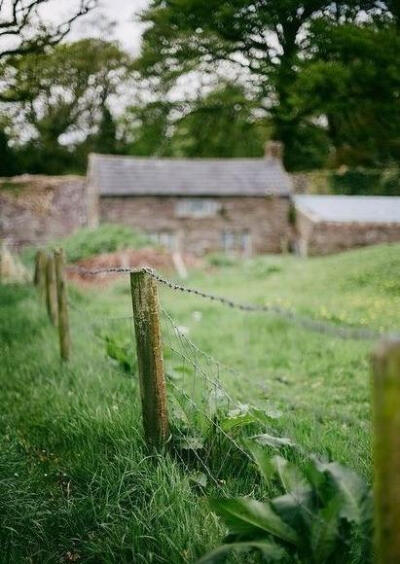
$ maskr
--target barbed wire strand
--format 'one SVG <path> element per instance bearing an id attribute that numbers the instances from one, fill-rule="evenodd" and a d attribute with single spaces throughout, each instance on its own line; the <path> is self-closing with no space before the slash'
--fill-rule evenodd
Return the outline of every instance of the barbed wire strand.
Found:
<path id="1" fill-rule="evenodd" d="M 296 312 L 274 305 L 269 305 L 247 304 L 236 302 L 229 298 L 222 296 L 209 293 L 193 288 L 187 287 L 165 278 L 160 275 L 150 268 L 146 267 L 135 269 L 120 267 L 105 268 L 94 270 L 89 270 L 81 267 L 71 266 L 68 270 L 89 276 L 118 273 L 125 274 L 144 272 L 150 275 L 156 281 L 172 290 L 193 295 L 245 312 L 264 313 L 276 315 L 286 320 L 294 323 L 312 331 L 324 334 L 328 334 L 346 339 L 363 340 L 371 340 L 381 338 L 400 338 L 400 331 L 396 331 L 387 333 L 368 328 L 342 326 L 338 326 L 321 320 L 316 320 L 310 317 L 298 314 Z"/>

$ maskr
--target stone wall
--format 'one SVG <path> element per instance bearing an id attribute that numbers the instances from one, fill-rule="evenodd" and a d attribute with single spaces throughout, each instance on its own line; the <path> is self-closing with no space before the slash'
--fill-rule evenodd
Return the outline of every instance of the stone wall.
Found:
<path id="1" fill-rule="evenodd" d="M 182 198 L 174 197 L 101 197 L 100 202 L 100 222 L 123 223 L 136 229 L 166 237 L 170 234 L 173 245 L 177 248 L 198 254 L 223 250 L 224 232 L 229 244 L 232 233 L 237 234 L 238 241 L 243 237 L 243 254 L 270 252 L 277 253 L 287 244 L 289 229 L 288 221 L 289 199 L 282 197 L 248 197 L 214 198 L 213 201 L 217 203 L 218 210 L 211 217 L 180 217 L 176 207 Z"/>
<path id="2" fill-rule="evenodd" d="M 400 242 L 400 224 L 358 223 L 346 223 L 314 221 L 306 215 L 297 210 L 296 215 L 297 247 L 301 255 L 325 255 L 347 250 L 353 248 L 384 243 Z"/>
<path id="3" fill-rule="evenodd" d="M 87 224 L 86 185 L 85 178 L 77 176 L 67 176 L 57 177 L 25 175 L 7 179 L 0 179 L 0 238 L 6 238 L 9 243 L 22 246 L 28 243 L 40 244 L 69 234 Z"/>
<path id="4" fill-rule="evenodd" d="M 278 252 L 287 247 L 290 237 L 292 245 L 300 254 L 320 255 L 333 253 L 356 247 L 381 243 L 400 241 L 400 225 L 317 222 L 297 210 L 294 233 L 288 222 L 289 199 L 282 197 L 259 197 L 213 198 L 217 205 L 217 211 L 208 217 L 181 217 L 177 211 L 177 204 L 183 198 L 171 197 L 102 197 L 99 202 L 101 222 L 121 223 L 160 237 L 162 243 L 198 254 L 222 251 L 224 246 L 224 237 L 230 240 L 237 235 L 237 243 L 241 243 L 243 248 L 235 250 L 244 254 Z M 0 239 L 4 238 L 13 245 L 40 244 L 65 236 L 88 224 L 88 197 L 85 178 L 76 176 L 53 177 L 26 175 L 9 179 L 0 179 Z"/>

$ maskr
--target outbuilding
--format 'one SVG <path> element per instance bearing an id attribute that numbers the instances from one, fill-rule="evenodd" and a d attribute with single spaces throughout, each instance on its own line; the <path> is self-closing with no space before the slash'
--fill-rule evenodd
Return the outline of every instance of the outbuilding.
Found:
<path id="1" fill-rule="evenodd" d="M 295 209 L 296 225 L 296 246 L 302 256 L 329 254 L 357 247 L 382 243 L 396 242 L 400 241 L 400 197 L 388 196 L 358 196 L 336 195 L 294 195 L 293 200 Z"/>

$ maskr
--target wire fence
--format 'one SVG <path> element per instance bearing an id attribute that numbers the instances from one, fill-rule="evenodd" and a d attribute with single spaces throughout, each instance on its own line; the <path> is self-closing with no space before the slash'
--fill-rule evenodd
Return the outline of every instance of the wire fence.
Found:
<path id="1" fill-rule="evenodd" d="M 65 267 L 63 253 L 57 250 L 53 256 L 37 252 L 34 281 L 39 290 L 42 303 L 46 303 L 50 319 L 54 324 L 49 307 L 55 288 L 58 302 L 58 324 L 60 331 L 60 353 L 63 360 L 69 360 L 68 349 L 63 352 L 62 339 L 62 305 L 68 306 L 72 324 L 83 324 L 95 333 L 104 348 L 104 352 L 131 374 L 137 375 L 141 399 L 145 440 L 149 446 L 153 446 L 146 425 L 146 404 L 157 403 L 155 415 L 159 407 L 159 394 L 163 395 L 167 406 L 168 434 L 162 444 L 182 467 L 192 483 L 202 493 L 230 496 L 240 495 L 261 497 L 265 494 L 256 465 L 257 451 L 253 450 L 257 443 L 281 450 L 287 455 L 307 458 L 311 455 L 289 438 L 277 436 L 274 420 L 280 417 L 280 412 L 264 402 L 262 407 L 245 405 L 225 385 L 227 374 L 241 375 L 238 370 L 220 361 L 197 345 L 174 318 L 171 312 L 159 306 L 157 289 L 160 284 L 181 295 L 190 295 L 247 314 L 257 313 L 281 317 L 286 321 L 318 333 L 348 339 L 370 340 L 385 335 L 372 329 L 338 326 L 303 316 L 294 311 L 271 305 L 239 303 L 226 296 L 217 295 L 171 281 L 147 267 L 137 269 L 114 267 L 91 270 L 73 266 Z M 113 316 L 86 308 L 75 292 L 66 292 L 65 277 L 66 272 L 77 272 L 86 277 L 129 274 L 131 279 L 132 311 Z M 288 493 L 304 513 L 317 520 L 326 528 L 332 526 L 322 512 L 314 514 L 297 491 Z M 110 326 L 119 328 L 117 339 L 124 335 L 128 342 L 127 348 L 115 339 Z M 382 439 L 392 435 L 385 429 L 379 430 L 375 422 L 375 433 Z M 156 382 L 161 367 L 163 385 L 151 390 Z M 348 540 L 339 528 L 334 534 L 345 544 Z M 133 325 L 136 333 L 136 362 L 132 345 Z M 382 379 L 378 373 L 379 385 L 375 389 L 382 394 Z M 394 361 L 382 363 L 383 370 L 394 365 Z M 363 541 L 369 538 L 361 530 L 358 537 Z M 51 276 L 50 267 L 54 264 L 56 277 Z M 389 336 L 400 338 L 400 333 L 396 331 Z M 387 467 L 386 463 L 377 469 L 384 471 Z M 162 361 L 157 369 L 157 357 Z M 393 392 L 390 385 L 387 397 Z"/>
<path id="2" fill-rule="evenodd" d="M 191 288 L 175 282 L 163 277 L 152 269 L 147 267 L 143 267 L 138 269 L 134 269 L 123 267 L 115 267 L 96 269 L 92 270 L 76 266 L 71 266 L 66 269 L 73 272 L 89 277 L 101 275 L 114 274 L 130 274 L 136 272 L 145 272 L 159 283 L 167 287 L 172 290 L 196 296 L 238 310 L 249 313 L 263 313 L 277 316 L 302 327 L 308 330 L 330 335 L 345 339 L 366 340 L 373 340 L 381 338 L 400 338 L 400 330 L 396 330 L 389 333 L 385 333 L 374 329 L 362 327 L 354 327 L 330 323 L 322 320 L 319 320 L 299 314 L 292 310 L 287 309 L 274 305 L 248 304 L 236 302 L 227 297 L 205 292 L 195 288 Z"/>
<path id="3" fill-rule="evenodd" d="M 189 474 L 193 483 L 202 488 L 211 486 L 221 492 L 228 493 L 232 488 L 232 482 L 251 473 L 256 476 L 254 461 L 242 443 L 242 424 L 247 422 L 247 431 L 255 434 L 264 430 L 266 420 L 270 421 L 278 412 L 271 409 L 269 414 L 260 410 L 253 411 L 229 392 L 223 384 L 229 374 L 240 378 L 240 371 L 222 362 L 204 351 L 191 340 L 169 311 L 161 307 L 161 319 L 170 426 L 170 445 L 175 456 Z M 101 315 L 86 309 L 69 295 L 68 302 L 72 314 L 72 323 L 84 324 L 87 329 L 93 331 L 109 357 L 124 366 L 127 362 L 126 355 L 130 353 L 124 350 L 124 343 L 130 340 L 133 327 L 133 315 L 128 313 L 124 315 Z M 131 273 L 133 269 L 109 268 L 105 273 Z M 104 268 L 99 271 L 84 271 L 89 276 L 104 275 Z M 159 276 L 149 269 L 138 269 L 151 275 L 158 281 Z M 116 323 L 119 329 L 116 343 L 114 335 Z M 66 269 L 76 271 L 76 267 Z M 137 374 L 137 365 L 134 370 Z"/>
<path id="4" fill-rule="evenodd" d="M 248 441 L 257 442 L 262 436 L 264 445 L 292 450 L 302 457 L 307 457 L 308 453 L 288 438 L 275 435 L 273 421 L 281 416 L 274 406 L 260 408 L 242 404 L 239 398 L 224 386 L 227 373 L 241 375 L 236 369 L 227 365 L 204 351 L 189 337 L 170 312 L 161 307 L 162 345 L 161 355 L 164 361 L 169 417 L 169 428 L 168 439 L 165 444 L 196 486 L 202 492 L 217 492 L 229 495 L 254 495 L 259 480 L 254 459 L 249 453 Z M 137 269 L 114 267 L 93 270 L 63 265 L 63 272 L 78 273 L 85 277 L 113 275 L 117 274 L 144 275 L 156 286 L 161 285 L 182 295 L 190 295 L 247 314 L 257 313 L 281 317 L 288 322 L 315 332 L 345 339 L 369 340 L 379 338 L 400 339 L 400 331 L 394 331 L 388 335 L 370 328 L 337 325 L 308 317 L 278 306 L 237 302 L 226 296 L 217 295 L 180 284 L 166 278 L 147 267 Z M 139 359 L 139 342 L 136 338 L 136 365 L 132 346 L 127 350 L 113 340 L 108 324 L 124 324 L 123 332 L 133 333 L 133 323 L 137 332 L 139 326 L 159 313 L 154 311 L 154 302 L 147 312 L 135 310 L 132 285 L 133 313 L 127 312 L 120 315 L 107 315 L 85 309 L 70 293 L 66 300 L 70 310 L 72 323 L 86 324 L 102 342 L 107 355 L 138 376 L 144 420 L 143 397 L 143 385 Z M 42 282 L 45 278 L 47 298 L 51 296 L 49 284 L 48 267 L 51 260 L 55 260 L 58 299 L 65 289 L 57 269 L 59 253 L 55 253 L 54 257 L 47 257 L 40 277 L 35 272 L 35 282 L 40 290 Z M 386 428 L 379 429 L 375 422 L 375 432 L 380 439 L 377 444 L 397 434 L 388 432 Z M 387 400 L 392 406 L 393 376 L 390 372 L 388 380 L 390 385 L 385 392 Z M 316 516 L 310 513 L 310 518 L 321 520 L 328 528 L 329 523 L 321 512 Z M 295 501 L 306 513 L 310 511 L 299 496 Z M 382 363 L 382 370 L 392 369 L 395 361 Z M 383 393 L 382 377 L 378 374 L 379 384 L 376 388 L 379 394 Z M 345 544 L 346 539 L 339 530 L 335 532 Z M 394 450 L 398 453 L 396 437 Z M 379 469 L 386 471 L 386 463 Z M 161 354 L 159 350 L 153 351 L 154 355 Z M 127 335 L 128 340 L 132 340 L 132 335 Z M 150 355 L 147 360 L 154 361 Z"/>
<path id="5" fill-rule="evenodd" d="M 256 474 L 254 462 L 245 445 L 249 437 L 255 438 L 261 433 L 269 438 L 271 444 L 297 449 L 301 454 L 301 449 L 286 438 L 274 436 L 273 420 L 280 417 L 274 406 L 269 409 L 261 409 L 244 404 L 224 386 L 228 374 L 240 377 L 240 371 L 222 362 L 204 351 L 189 338 L 185 331 L 165 308 L 161 308 L 162 332 L 170 428 L 169 443 L 175 456 L 200 489 L 210 485 L 227 494 L 232 488 L 232 482 L 252 473 L 253 480 L 242 482 L 254 484 Z M 249 314 L 258 313 L 283 317 L 286 321 L 319 333 L 347 339 L 361 339 L 368 340 L 384 336 L 379 332 L 371 329 L 339 326 L 299 315 L 295 312 L 280 307 L 239 303 L 225 296 L 216 295 L 183 285 L 165 278 L 148 267 L 133 269 L 125 267 L 112 267 L 91 270 L 75 266 L 67 266 L 66 271 L 88 277 L 105 276 L 119 274 L 145 273 L 158 284 L 180 294 L 190 295 Z M 118 343 L 114 342 L 110 326 L 128 321 L 129 325 L 124 327 L 132 333 L 134 316 L 130 313 L 119 315 L 104 315 L 87 311 L 70 297 L 68 302 L 71 309 L 93 329 L 105 348 L 106 354 L 132 371 L 128 352 Z M 265 435 L 266 428 L 272 433 Z M 251 493 L 243 489 L 240 493 Z"/>

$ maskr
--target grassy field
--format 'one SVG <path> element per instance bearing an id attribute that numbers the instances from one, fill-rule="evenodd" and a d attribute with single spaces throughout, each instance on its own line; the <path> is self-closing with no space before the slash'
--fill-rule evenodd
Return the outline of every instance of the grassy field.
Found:
<path id="1" fill-rule="evenodd" d="M 209 509 L 205 497 L 216 490 L 212 483 L 200 490 L 178 459 L 171 456 L 148 456 L 142 437 L 132 336 L 132 324 L 130 319 L 106 319 L 130 314 L 129 280 L 125 277 L 112 285 L 82 290 L 71 289 L 73 353 L 69 366 L 59 364 L 57 338 L 32 287 L 0 286 L 1 387 L 0 404 L 0 562 L 191 562 L 218 544 L 225 531 L 216 517 Z M 278 409 L 283 415 L 269 423 L 269 432 L 290 437 L 305 451 L 345 463 L 370 480 L 371 472 L 368 356 L 374 344 L 313 333 L 283 320 L 263 314 L 247 314 L 162 287 L 160 301 L 179 327 L 198 347 L 231 368 L 220 367 L 218 375 L 225 389 L 238 401 L 269 410 Z M 331 257 L 304 261 L 292 257 L 266 256 L 239 263 L 192 273 L 186 284 L 245 302 L 280 305 L 319 319 L 352 326 L 365 326 L 388 331 L 400 326 L 400 246 L 391 245 L 361 250 Z M 263 495 L 254 469 L 248 468 L 237 477 L 233 466 L 223 478 L 230 493 Z M 196 376 L 196 387 L 205 390 L 203 374 L 191 372 L 167 346 L 165 352 L 167 373 L 191 392 L 190 378 Z M 190 349 L 188 355 L 212 378 L 216 378 L 216 365 Z M 107 356 L 107 342 L 127 356 L 126 367 Z M 168 322 L 164 320 L 163 329 L 166 345 L 179 346 Z"/>

